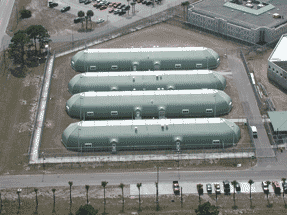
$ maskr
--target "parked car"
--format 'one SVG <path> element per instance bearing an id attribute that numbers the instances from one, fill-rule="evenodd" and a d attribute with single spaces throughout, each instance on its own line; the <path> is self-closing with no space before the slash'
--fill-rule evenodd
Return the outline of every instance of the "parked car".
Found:
<path id="1" fill-rule="evenodd" d="M 126 6 L 122 9 L 126 10 L 130 10 L 130 6 L 128 6 L 130 5 Z"/>
<path id="2" fill-rule="evenodd" d="M 230 192 L 230 184 L 228 180 L 224 180 L 226 181 L 223 181 L 223 185 L 225 194 L 229 194 Z"/>
<path id="3" fill-rule="evenodd" d="M 237 192 L 241 191 L 241 188 L 239 183 L 237 182 L 235 186 L 235 188 Z"/>
<path id="4" fill-rule="evenodd" d="M 173 191 L 175 195 L 179 195 L 180 193 L 179 185 L 178 181 L 173 181 Z"/>
<path id="5" fill-rule="evenodd" d="M 113 13 L 114 11 L 114 9 L 112 7 L 109 11 L 109 13 Z"/>
<path id="6" fill-rule="evenodd" d="M 122 10 L 119 12 L 119 16 L 120 15 L 126 14 L 126 11 Z"/>
<path id="7" fill-rule="evenodd" d="M 152 3 L 153 2 L 149 1 L 145 4 L 147 5 L 151 5 Z"/>
<path id="8" fill-rule="evenodd" d="M 83 18 L 82 17 L 78 17 L 74 19 L 74 23 L 78 23 L 82 21 Z"/>
<path id="9" fill-rule="evenodd" d="M 273 189 L 275 194 L 280 194 L 281 193 L 281 189 L 279 183 L 276 181 L 272 181 L 272 183 Z"/>
<path id="10" fill-rule="evenodd" d="M 111 3 L 107 6 L 109 7 L 113 7 L 113 3 Z"/>
<path id="11" fill-rule="evenodd" d="M 137 0 L 137 3 L 142 3 L 143 0 Z"/>
<path id="12" fill-rule="evenodd" d="M 287 193 L 287 183 L 285 182 L 286 183 L 282 182 L 282 185 L 283 191 L 286 195 Z"/>
<path id="13" fill-rule="evenodd" d="M 99 24 L 104 22 L 105 20 L 101 18 L 97 20 L 96 23 Z"/>
<path id="14" fill-rule="evenodd" d="M 71 7 L 70 6 L 66 6 L 67 7 L 63 7 L 61 10 L 61 12 L 65 12 L 69 10 L 70 10 Z"/>
<path id="15" fill-rule="evenodd" d="M 142 0 L 142 4 L 145 4 L 149 1 L 144 0 L 143 2 Z"/>
<path id="16" fill-rule="evenodd" d="M 49 6 L 50 8 L 54 8 L 54 7 L 58 6 L 58 3 L 50 2 L 49 1 Z"/>
<path id="17" fill-rule="evenodd" d="M 118 8 L 122 5 L 121 4 L 119 1 L 116 5 L 116 8 Z"/>
<path id="18" fill-rule="evenodd" d="M 206 189 L 207 193 L 211 194 L 212 192 L 212 185 L 210 184 L 206 184 Z"/>
<path id="19" fill-rule="evenodd" d="M 104 5 L 102 3 L 98 3 L 96 6 L 97 9 L 98 7 L 98 9 L 102 7 Z"/>
<path id="20" fill-rule="evenodd" d="M 83 3 L 86 5 L 91 3 L 91 1 L 89 0 L 87 0 Z"/>
<path id="21" fill-rule="evenodd" d="M 114 12 L 114 14 L 118 14 L 122 11 L 119 9 L 115 9 Z"/>
<path id="22" fill-rule="evenodd" d="M 93 7 L 97 7 L 98 3 L 94 3 L 96 4 L 93 4 Z"/>
<path id="23" fill-rule="evenodd" d="M 123 4 L 119 6 L 119 9 L 122 9 L 127 5 Z"/>
<path id="24" fill-rule="evenodd" d="M 220 192 L 220 185 L 218 184 L 214 184 L 215 191 L 218 195 Z"/>
<path id="25" fill-rule="evenodd" d="M 83 3 L 87 0 L 79 0 L 79 3 Z"/>
<path id="26" fill-rule="evenodd" d="M 100 10 L 103 10 L 107 8 L 107 7 L 108 6 L 104 5 L 100 7 Z"/>
<path id="27" fill-rule="evenodd" d="M 262 188 L 264 192 L 265 193 L 269 192 L 269 187 L 268 189 L 267 183 L 268 182 L 264 181 L 262 183 Z"/>

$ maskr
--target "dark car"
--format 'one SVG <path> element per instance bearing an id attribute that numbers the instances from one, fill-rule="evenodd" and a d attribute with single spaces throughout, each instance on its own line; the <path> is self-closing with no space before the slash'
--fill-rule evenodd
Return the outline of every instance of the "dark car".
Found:
<path id="1" fill-rule="evenodd" d="M 237 192 L 241 191 L 241 188 L 239 183 L 237 182 L 235 186 L 235 188 Z"/>
<path id="2" fill-rule="evenodd" d="M 121 9 L 125 7 L 127 5 L 123 4 L 121 5 L 117 8 Z"/>
<path id="3" fill-rule="evenodd" d="M 78 23 L 82 21 L 83 18 L 79 17 L 78 17 L 74 19 L 74 23 Z"/>
<path id="4" fill-rule="evenodd" d="M 104 5 L 100 7 L 100 10 L 103 10 L 107 8 L 107 7 L 108 6 Z"/>
<path id="5" fill-rule="evenodd" d="M 178 181 L 173 181 L 173 191 L 175 195 L 179 195 L 180 194 L 180 190 Z"/>
<path id="6" fill-rule="evenodd" d="M 86 5 L 91 3 L 91 1 L 89 0 L 87 0 L 83 3 Z"/>
<path id="7" fill-rule="evenodd" d="M 96 8 L 100 8 L 104 5 L 101 3 L 100 3 L 96 5 Z"/>
<path id="8" fill-rule="evenodd" d="M 123 15 L 126 14 L 126 11 L 122 10 L 121 11 L 119 14 L 119 15 Z"/>
<path id="9" fill-rule="evenodd" d="M 130 5 L 126 6 L 122 9 L 126 10 L 130 10 L 130 6 L 128 6 Z"/>
<path id="10" fill-rule="evenodd" d="M 112 7 L 109 11 L 109 13 L 113 13 L 114 11 L 114 9 Z"/>
<path id="11" fill-rule="evenodd" d="M 206 184 L 206 187 L 207 193 L 210 193 L 208 194 L 212 193 L 212 185 L 210 184 Z"/>
<path id="12" fill-rule="evenodd" d="M 119 1 L 116 5 L 116 8 L 118 8 L 122 5 L 121 4 Z"/>
<path id="13" fill-rule="evenodd" d="M 225 180 L 224 182 L 223 180 L 223 185 L 225 194 L 229 194 L 230 192 L 230 185 L 229 181 Z"/>
<path id="14" fill-rule="evenodd" d="M 50 2 L 49 3 L 49 7 L 52 8 L 58 6 L 58 3 Z"/>
<path id="15" fill-rule="evenodd" d="M 70 6 L 66 6 L 67 7 L 63 7 L 61 10 L 61 12 L 65 12 L 69 10 L 70 10 L 71 7 Z"/>
<path id="16" fill-rule="evenodd" d="M 144 0 L 142 3 L 143 4 L 145 4 L 149 1 Z"/>
<path id="17" fill-rule="evenodd" d="M 275 194 L 280 194 L 281 193 L 281 189 L 279 183 L 276 181 L 272 181 L 272 184 L 274 191 Z"/>
<path id="18" fill-rule="evenodd" d="M 79 3 L 83 3 L 87 0 L 79 0 Z"/>
<path id="19" fill-rule="evenodd" d="M 150 1 L 145 4 L 147 5 L 151 5 L 153 3 Z"/>
<path id="20" fill-rule="evenodd" d="M 115 9 L 114 12 L 114 14 L 118 14 L 122 11 L 119 9 Z"/>
<path id="21" fill-rule="evenodd" d="M 287 194 L 287 183 L 285 182 L 282 183 L 283 192 L 286 194 Z"/>

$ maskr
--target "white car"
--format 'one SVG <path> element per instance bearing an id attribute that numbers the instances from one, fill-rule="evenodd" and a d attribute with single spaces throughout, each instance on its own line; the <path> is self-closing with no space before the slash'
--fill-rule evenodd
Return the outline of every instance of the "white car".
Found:
<path id="1" fill-rule="evenodd" d="M 97 20 L 96 23 L 99 24 L 104 22 L 105 20 L 100 18 L 100 19 Z"/>
<path id="2" fill-rule="evenodd" d="M 269 191 L 269 189 L 266 181 L 263 181 L 262 184 L 262 188 L 264 192 L 265 193 Z"/>

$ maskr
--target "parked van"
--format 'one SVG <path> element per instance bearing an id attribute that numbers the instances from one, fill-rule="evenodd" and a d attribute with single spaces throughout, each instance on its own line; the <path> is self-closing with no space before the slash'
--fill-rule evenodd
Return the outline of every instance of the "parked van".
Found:
<path id="1" fill-rule="evenodd" d="M 257 130 L 256 126 L 250 126 L 252 130 L 253 137 L 256 138 L 258 137 Z"/>

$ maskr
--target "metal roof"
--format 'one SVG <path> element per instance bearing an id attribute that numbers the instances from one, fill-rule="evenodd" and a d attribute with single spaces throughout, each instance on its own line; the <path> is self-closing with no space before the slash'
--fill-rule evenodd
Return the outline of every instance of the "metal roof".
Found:
<path id="1" fill-rule="evenodd" d="M 187 118 L 183 119 L 158 119 L 138 120 L 118 120 L 98 121 L 85 121 L 77 122 L 78 126 L 84 127 L 99 126 L 125 126 L 129 125 L 133 126 L 148 125 L 164 125 L 164 126 L 168 125 L 195 124 L 216 124 L 225 123 L 227 120 L 223 118 Z"/>
<path id="2" fill-rule="evenodd" d="M 271 16 L 275 13 L 285 15 L 287 11 L 287 0 L 272 0 L 272 5 L 270 1 L 269 5 L 275 6 L 271 9 L 267 5 L 265 10 L 263 6 L 263 8 L 256 10 L 258 9 L 252 9 L 245 7 L 243 11 L 242 6 L 230 2 L 226 2 L 222 0 L 204 0 L 195 3 L 191 5 L 190 10 L 203 15 L 210 17 L 214 17 L 223 19 L 227 21 L 232 24 L 238 25 L 247 28 L 256 28 L 264 26 L 271 28 L 287 22 L 286 19 L 276 19 Z M 230 5 L 233 5 L 232 9 Z M 259 13 L 260 10 L 263 13 Z"/>
<path id="3" fill-rule="evenodd" d="M 116 52 L 114 53 L 127 52 L 159 52 L 166 51 L 170 52 L 173 51 L 200 51 L 208 49 L 204 47 L 155 47 L 153 48 L 120 48 L 102 49 L 90 49 L 84 50 L 84 53 L 109 53 Z"/>
<path id="4" fill-rule="evenodd" d="M 165 75 L 187 75 L 204 74 L 208 74 L 215 73 L 211 70 L 174 70 L 160 71 L 156 70 L 158 71 L 136 71 L 128 72 L 130 71 L 124 72 L 88 72 L 81 74 L 77 74 L 81 76 L 92 77 L 96 77 L 117 76 L 115 77 L 122 76 L 131 76 L 135 75 L 137 76 L 142 75 L 146 76 Z"/>
<path id="5" fill-rule="evenodd" d="M 268 60 L 271 61 L 287 61 L 286 48 L 287 50 L 287 34 L 283 35 L 282 35 L 276 46 L 270 56 Z"/>
<path id="6" fill-rule="evenodd" d="M 272 111 L 268 112 L 268 115 L 272 124 L 274 131 L 287 131 L 287 111 Z"/>
<path id="7" fill-rule="evenodd" d="M 129 95 L 133 96 L 152 95 L 179 95 L 177 94 L 184 95 L 192 95 L 201 94 L 199 95 L 206 94 L 213 94 L 218 93 L 218 90 L 210 89 L 201 89 L 197 90 L 169 90 L 149 91 L 121 91 L 101 92 L 88 92 L 80 93 L 80 95 L 87 98 L 88 97 L 110 96 L 124 96 Z"/>

